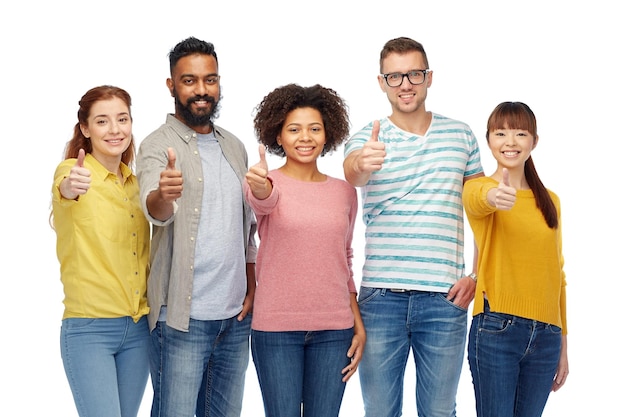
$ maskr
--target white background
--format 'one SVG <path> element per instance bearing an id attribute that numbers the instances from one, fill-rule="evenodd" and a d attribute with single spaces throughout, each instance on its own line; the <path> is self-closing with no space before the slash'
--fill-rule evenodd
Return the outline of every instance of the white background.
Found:
<path id="1" fill-rule="evenodd" d="M 0 214 L 3 222 L 1 258 L 3 285 L 0 312 L 3 322 L 0 363 L 0 416 L 76 415 L 59 354 L 59 331 L 63 298 L 55 250 L 55 236 L 48 224 L 51 178 L 75 123 L 78 99 L 91 87 L 107 83 L 126 88 L 133 98 L 134 131 L 137 142 L 165 121 L 174 104 L 164 83 L 169 74 L 167 52 L 179 41 L 191 35 L 215 43 L 219 60 L 223 98 L 218 124 L 238 135 L 248 148 L 251 163 L 257 162 L 257 144 L 252 129 L 252 109 L 272 88 L 291 82 L 307 85 L 318 83 L 335 89 L 349 104 L 353 132 L 373 119 L 388 115 L 391 108 L 376 82 L 380 49 L 389 38 L 406 35 L 424 43 L 434 74 L 426 109 L 465 121 L 472 127 L 481 145 L 483 165 L 488 176 L 495 166 L 483 136 L 488 114 L 500 101 L 525 101 L 538 117 L 540 143 L 532 155 L 544 183 L 562 197 L 564 247 L 568 284 L 570 376 L 564 388 L 550 397 L 544 416 L 590 415 L 611 416 L 622 414 L 623 379 L 622 302 L 625 287 L 623 183 L 624 131 L 624 22 L 617 2 L 609 1 L 392 1 L 170 1 L 31 1 L 5 2 L 0 6 L 2 103 L 0 136 L 5 150 Z M 243 416 L 262 416 L 262 406 L 254 369 L 251 361 L 245 393 Z M 472 382 L 465 361 L 458 397 L 458 416 L 475 416 Z M 363 415 L 357 376 L 348 383 L 341 416 Z M 415 416 L 412 363 L 407 370 L 404 416 Z M 342 150 L 322 159 L 322 171 L 341 178 Z M 359 281 L 363 247 L 361 221 L 355 237 L 355 275 Z M 140 415 L 147 417 L 152 394 L 149 384 Z M 281 160 L 270 159 L 270 167 L 277 167 Z"/>

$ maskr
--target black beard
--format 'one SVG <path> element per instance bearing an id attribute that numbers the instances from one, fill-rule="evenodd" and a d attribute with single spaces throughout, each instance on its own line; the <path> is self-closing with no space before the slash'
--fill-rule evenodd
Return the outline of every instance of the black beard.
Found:
<path id="1" fill-rule="evenodd" d="M 176 113 L 180 115 L 188 126 L 192 127 L 212 125 L 214 120 L 217 116 L 219 109 L 219 99 L 217 102 L 214 98 L 207 95 L 203 96 L 196 96 L 188 99 L 186 105 L 181 102 L 175 90 L 174 93 Z M 204 100 L 211 104 L 209 108 L 205 110 L 201 110 L 200 113 L 194 113 L 191 109 L 192 103 L 199 100 Z"/>

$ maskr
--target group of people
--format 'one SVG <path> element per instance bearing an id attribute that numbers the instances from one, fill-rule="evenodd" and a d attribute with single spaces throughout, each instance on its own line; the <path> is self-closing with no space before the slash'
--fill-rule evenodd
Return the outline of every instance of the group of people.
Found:
<path id="1" fill-rule="evenodd" d="M 150 376 L 153 392 L 152 417 L 239 417 L 242 409 L 245 375 L 251 350 L 267 417 L 338 417 L 347 381 L 358 372 L 366 417 L 394 417 L 402 415 L 404 376 L 410 351 L 415 361 L 416 401 L 419 416 L 455 416 L 456 397 L 466 346 L 475 392 L 478 417 L 540 417 L 550 393 L 562 387 L 568 375 L 565 296 L 559 198 L 540 181 L 530 156 L 539 139 L 533 111 L 522 102 L 501 102 L 487 120 L 487 144 L 498 165 L 491 177 L 484 176 L 478 142 L 468 124 L 426 110 L 425 101 L 434 76 L 421 43 L 406 37 L 389 40 L 381 50 L 378 83 L 391 105 L 391 115 L 374 121 L 351 136 L 347 104 L 335 90 L 322 86 L 283 85 L 268 93 L 255 109 L 254 128 L 259 144 L 258 159 L 250 166 L 243 142 L 216 123 L 221 96 L 218 60 L 213 44 L 190 36 L 169 51 L 170 75 L 166 82 L 176 110 L 136 148 L 132 132 L 131 97 L 121 88 L 103 85 L 89 90 L 79 101 L 78 121 L 54 177 L 52 222 L 57 234 L 57 251 L 65 297 L 60 341 L 63 364 L 80 417 L 136 417 Z M 353 275 L 353 233 L 359 209 L 365 224 L 364 264 L 358 290 Z M 344 180 L 320 172 L 318 159 L 344 145 Z M 464 262 L 464 209 L 474 234 L 474 259 L 470 271 Z M 284 158 L 280 168 L 269 170 L 266 153 Z M 474 299 L 473 316 L 468 336 L 468 309 Z"/>

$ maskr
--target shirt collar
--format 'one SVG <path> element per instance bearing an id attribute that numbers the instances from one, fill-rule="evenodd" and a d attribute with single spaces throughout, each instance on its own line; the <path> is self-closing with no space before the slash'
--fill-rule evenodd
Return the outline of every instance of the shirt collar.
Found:
<path id="1" fill-rule="evenodd" d="M 184 141 L 188 143 L 192 137 L 197 136 L 198 133 L 175 117 L 175 115 L 170 113 L 167 117 L 166 123 L 171 126 L 174 130 Z M 213 124 L 213 131 L 215 135 L 218 140 L 223 136 L 221 132 L 219 127 Z"/>
<path id="2" fill-rule="evenodd" d="M 105 180 L 109 175 L 113 175 L 117 178 L 117 174 L 111 172 L 102 165 L 92 154 L 88 153 L 85 157 L 85 164 L 88 164 L 93 175 L 103 180 Z M 124 182 L 132 175 L 132 171 L 127 165 L 120 161 L 120 168 Z"/>

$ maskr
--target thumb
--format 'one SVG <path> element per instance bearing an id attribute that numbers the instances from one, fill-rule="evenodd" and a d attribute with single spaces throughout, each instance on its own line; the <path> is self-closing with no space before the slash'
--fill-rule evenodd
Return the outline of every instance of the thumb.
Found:
<path id="1" fill-rule="evenodd" d="M 376 119 L 373 123 L 372 133 L 371 134 L 370 141 L 374 142 L 378 142 L 378 137 L 380 129 L 380 122 L 377 120 Z"/>
<path id="2" fill-rule="evenodd" d="M 264 145 L 260 144 L 258 148 L 260 160 L 260 163 L 267 165 L 266 158 L 266 150 Z"/>
<path id="3" fill-rule="evenodd" d="M 507 168 L 503 168 L 502 175 L 502 181 L 505 186 L 510 186 L 510 182 L 508 169 Z"/>
<path id="4" fill-rule="evenodd" d="M 79 151 L 77 158 L 76 166 L 80 167 L 81 169 L 84 165 L 85 153 L 84 149 L 81 148 Z"/>
<path id="5" fill-rule="evenodd" d="M 168 163 L 166 168 L 169 170 L 176 170 L 175 164 L 176 160 L 176 156 L 175 152 L 173 148 L 169 148 L 167 149 L 168 157 Z"/>

